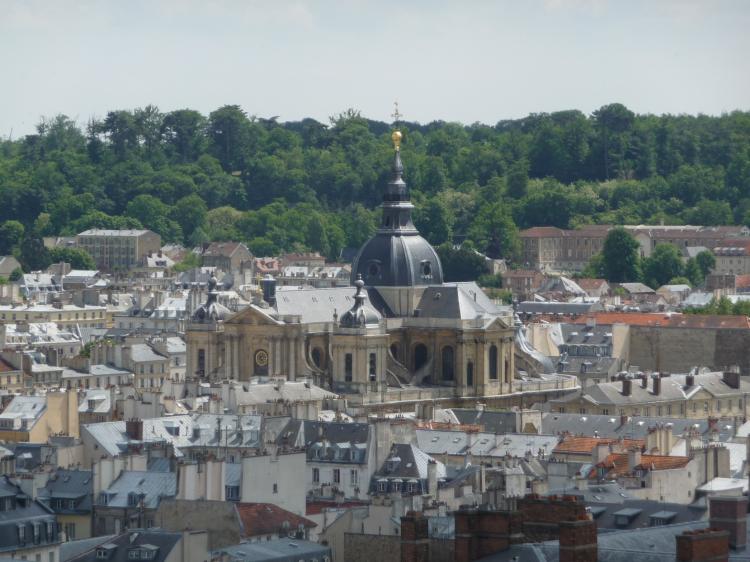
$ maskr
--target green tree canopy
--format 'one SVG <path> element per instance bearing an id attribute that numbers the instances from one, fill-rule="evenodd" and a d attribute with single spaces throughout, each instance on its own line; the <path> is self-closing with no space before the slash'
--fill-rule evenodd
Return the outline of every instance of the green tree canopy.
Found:
<path id="1" fill-rule="evenodd" d="M 679 250 L 674 246 L 670 244 L 657 244 L 650 256 L 644 260 L 643 269 L 644 282 L 653 288 L 657 288 L 667 283 L 673 278 L 683 276 L 684 267 Z"/>
<path id="2" fill-rule="evenodd" d="M 640 277 L 640 245 L 624 228 L 619 227 L 611 230 L 605 239 L 602 252 L 601 265 L 603 274 L 608 281 L 619 283 L 637 281 Z"/>

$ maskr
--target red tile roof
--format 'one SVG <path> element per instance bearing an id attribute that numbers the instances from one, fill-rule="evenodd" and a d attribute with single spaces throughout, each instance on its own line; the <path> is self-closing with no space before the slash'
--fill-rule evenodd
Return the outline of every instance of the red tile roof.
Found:
<path id="1" fill-rule="evenodd" d="M 735 275 L 735 289 L 743 289 L 750 288 L 750 275 Z"/>
<path id="2" fill-rule="evenodd" d="M 628 467 L 628 453 L 612 453 L 596 466 L 605 468 L 609 470 L 608 474 L 610 478 L 620 474 L 628 474 L 638 469 L 643 470 L 671 470 L 683 468 L 689 463 L 690 458 L 682 456 L 654 455 L 642 454 L 640 463 L 634 467 Z"/>
<path id="3" fill-rule="evenodd" d="M 705 328 L 728 329 L 750 329 L 750 318 L 743 316 L 714 315 L 678 314 L 649 313 L 599 312 L 594 312 L 570 320 L 571 323 L 584 324 L 591 319 L 595 320 L 597 324 L 611 325 L 616 323 L 638 326 L 656 326 L 678 328 Z"/>
<path id="4" fill-rule="evenodd" d="M 4 359 L 0 357 L 0 372 L 11 372 L 18 371 L 20 370 L 14 367 L 14 366 Z"/>
<path id="5" fill-rule="evenodd" d="M 242 527 L 242 534 L 244 538 L 281 532 L 285 527 L 292 531 L 297 530 L 301 524 L 306 528 L 312 528 L 318 525 L 312 521 L 297 515 L 274 504 L 264 503 L 239 503 L 235 505 Z"/>
<path id="6" fill-rule="evenodd" d="M 591 278 L 582 278 L 575 281 L 581 288 L 585 290 L 599 289 L 608 282 L 605 279 Z"/>

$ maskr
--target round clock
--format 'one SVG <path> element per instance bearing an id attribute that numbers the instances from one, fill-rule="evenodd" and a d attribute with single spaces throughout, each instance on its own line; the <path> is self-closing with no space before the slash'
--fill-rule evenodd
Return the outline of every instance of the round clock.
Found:
<path id="1" fill-rule="evenodd" d="M 268 355 L 266 351 L 264 350 L 258 350 L 255 354 L 255 361 L 257 365 L 262 366 L 266 366 L 268 363 Z"/>

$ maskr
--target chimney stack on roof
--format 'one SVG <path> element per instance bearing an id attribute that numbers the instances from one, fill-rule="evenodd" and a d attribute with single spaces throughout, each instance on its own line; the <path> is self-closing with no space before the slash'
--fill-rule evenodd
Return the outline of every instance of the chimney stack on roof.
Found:
<path id="1" fill-rule="evenodd" d="M 693 374 L 689 374 L 686 376 L 685 383 L 686 387 L 690 388 L 694 386 L 695 382 L 695 378 Z"/>
<path id="2" fill-rule="evenodd" d="M 661 374 L 657 373 L 653 375 L 652 374 L 653 393 L 654 395 L 659 396 L 661 392 Z"/>
<path id="3" fill-rule="evenodd" d="M 710 515 L 709 524 L 711 528 L 729 532 L 729 547 L 734 550 L 744 550 L 746 545 L 747 535 L 747 517 L 748 499 L 744 496 L 712 496 L 709 501 L 709 507 Z"/>
<path id="4" fill-rule="evenodd" d="M 725 371 L 723 374 L 723 379 L 724 383 L 728 386 L 733 389 L 739 389 L 740 385 L 740 373 L 733 371 Z"/>
<path id="5" fill-rule="evenodd" d="M 624 378 L 622 381 L 622 395 L 625 396 L 630 396 L 632 391 L 632 380 L 628 378 Z"/>

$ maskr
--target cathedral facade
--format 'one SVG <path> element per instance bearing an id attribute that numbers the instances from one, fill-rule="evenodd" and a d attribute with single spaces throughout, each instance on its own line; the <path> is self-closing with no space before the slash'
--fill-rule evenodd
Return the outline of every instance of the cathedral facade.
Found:
<path id="1" fill-rule="evenodd" d="M 390 396 L 402 396 L 405 392 L 419 390 L 419 396 L 479 397 L 504 395 L 513 392 L 515 367 L 513 314 L 510 308 L 496 306 L 475 283 L 444 283 L 441 263 L 436 251 L 418 232 L 411 217 L 413 207 L 403 176 L 400 148 L 401 133 L 392 134 L 395 146 L 391 180 L 384 192 L 381 223 L 377 232 L 361 249 L 353 265 L 351 287 L 321 288 L 276 288 L 274 279 L 268 277 L 262 281 L 262 291 L 248 308 L 234 314 L 217 302 L 217 280 L 211 280 L 207 301 L 194 313 L 187 327 L 187 375 L 199 380 L 214 381 L 229 379 L 249 382 L 255 377 L 279 377 L 290 380 L 305 377 L 341 395 L 387 402 Z"/>

